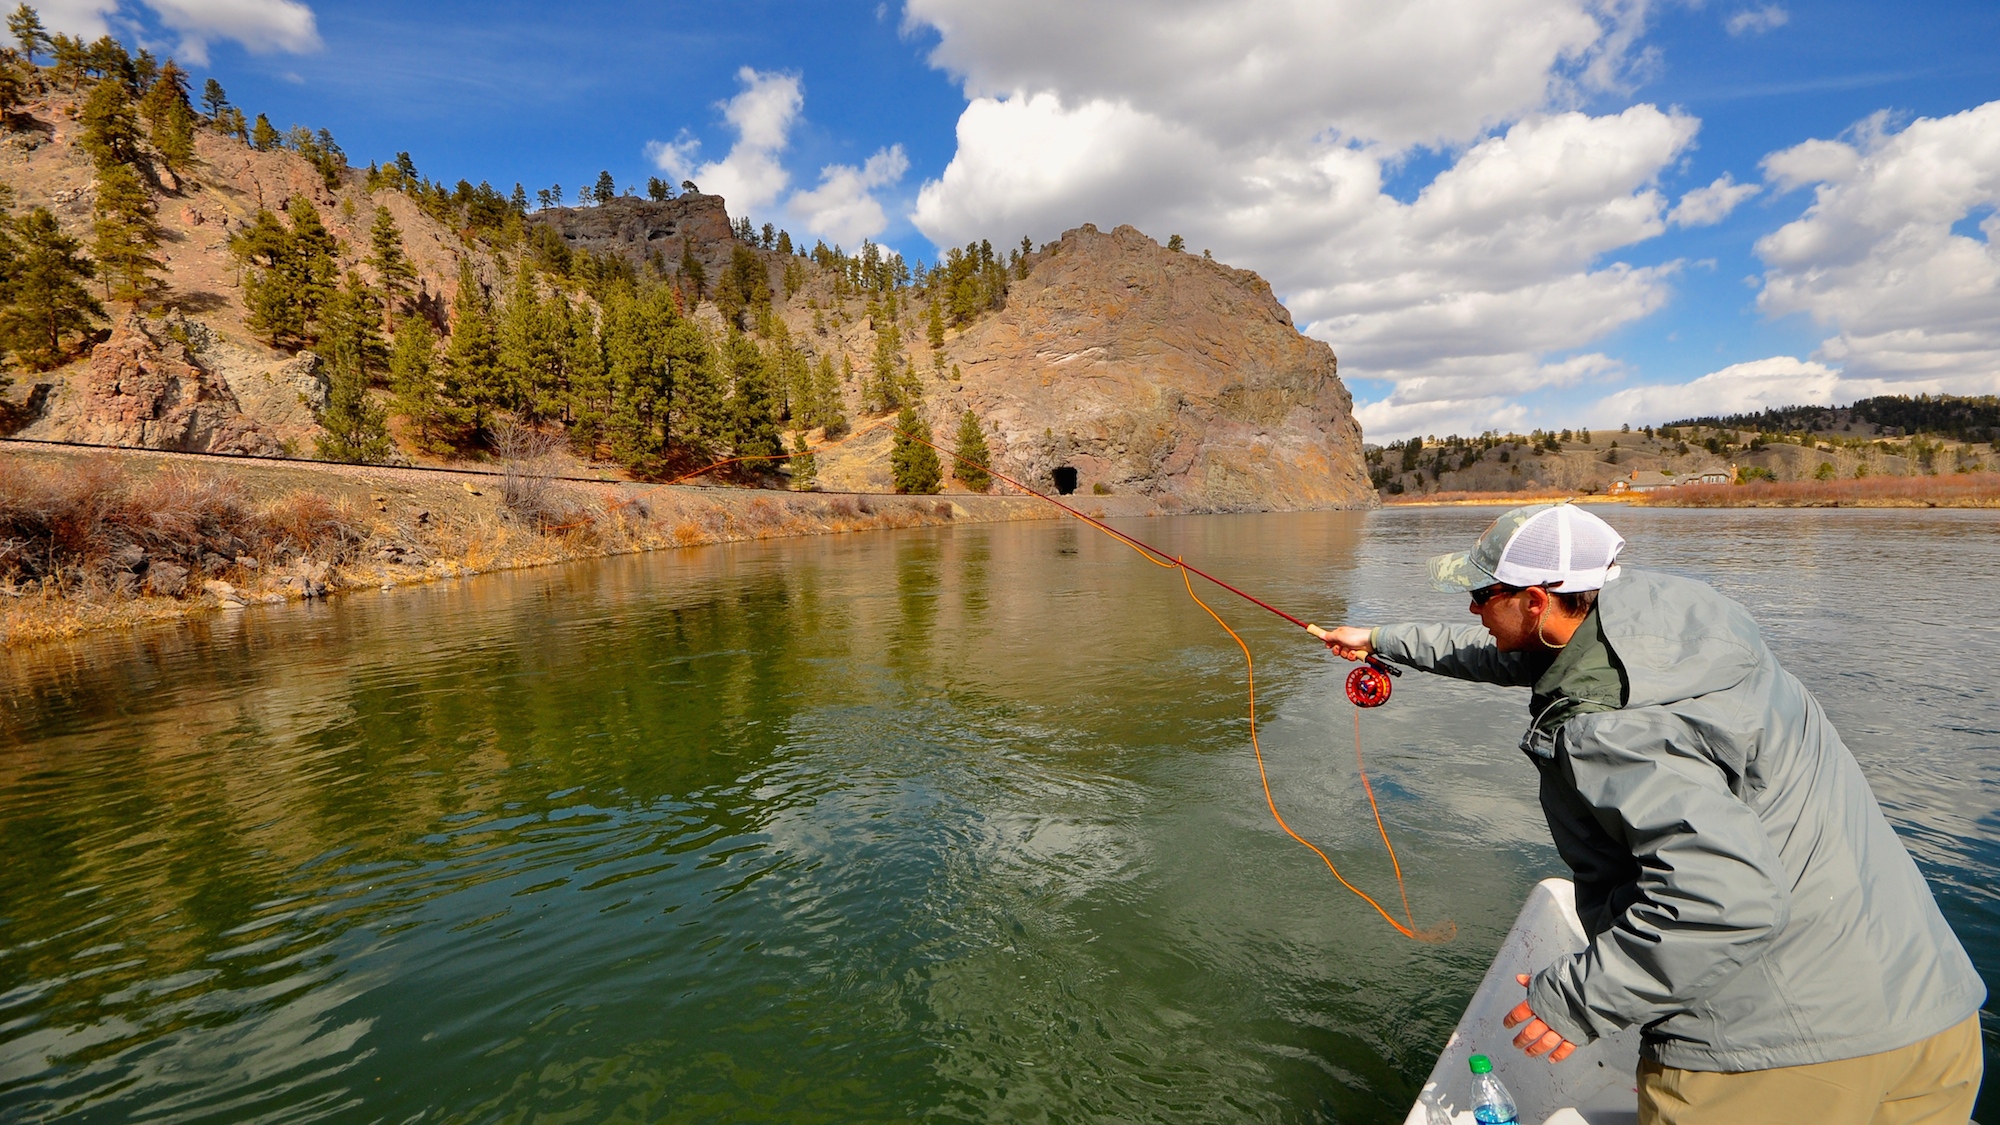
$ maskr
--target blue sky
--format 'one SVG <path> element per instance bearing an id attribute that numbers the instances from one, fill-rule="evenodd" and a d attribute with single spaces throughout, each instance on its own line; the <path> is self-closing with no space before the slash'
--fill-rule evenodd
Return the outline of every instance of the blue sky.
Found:
<path id="1" fill-rule="evenodd" d="M 1348 0 L 1048 0 L 785 4 L 306 3 L 301 0 L 68 0 L 42 9 L 55 27 L 103 26 L 198 61 L 250 112 L 331 130 L 359 164 L 408 149 L 427 175 L 576 190 L 607 168 L 624 184 L 691 174 L 756 219 L 852 243 L 864 234 L 923 259 L 970 238 L 1046 240 L 1079 223 L 1132 223 L 1163 241 L 1171 232 L 1268 277 L 1304 329 L 1335 347 L 1370 436 L 1656 421 L 1691 413 L 1899 392 L 2000 393 L 2000 219 L 2000 8 L 1990 3 L 1886 4 L 1609 0 L 1425 0 L 1388 7 Z"/>

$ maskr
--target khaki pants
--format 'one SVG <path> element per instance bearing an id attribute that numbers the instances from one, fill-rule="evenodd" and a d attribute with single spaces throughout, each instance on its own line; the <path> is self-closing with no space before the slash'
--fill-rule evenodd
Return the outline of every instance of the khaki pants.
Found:
<path id="1" fill-rule="evenodd" d="M 1977 1014 L 1953 1028 L 1905 1048 L 1845 1060 L 1749 1072 L 1705 1072 L 1677 1069 L 1642 1059 L 1638 1071 L 1639 1125 L 1710 1125 L 1714 1123 L 1752 1123 L 1818 1125 L 1966 1125 L 1979 1090 L 1982 1068 L 1982 1048 Z"/>

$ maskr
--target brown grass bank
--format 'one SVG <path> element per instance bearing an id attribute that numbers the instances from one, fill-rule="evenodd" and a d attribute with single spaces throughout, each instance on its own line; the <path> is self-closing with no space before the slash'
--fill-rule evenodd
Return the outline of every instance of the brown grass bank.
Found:
<path id="1" fill-rule="evenodd" d="M 1978 472 L 1931 476 L 1884 476 L 1852 480 L 1759 481 L 1735 485 L 1693 485 L 1653 491 L 1630 497 L 1633 503 L 1661 507 L 1791 507 L 2000 508 L 2000 473 Z"/>
<path id="2" fill-rule="evenodd" d="M 1443 491 L 1427 494 L 1408 494 L 1383 500 L 1384 507 L 1521 505 L 1564 500 L 1580 503 L 1601 503 L 1624 502 L 1630 498 L 1623 494 L 1612 495 L 1596 494 L 1586 495 L 1564 492 L 1522 490 L 1518 491 Z"/>
<path id="3" fill-rule="evenodd" d="M 341 590 L 446 580 L 497 570 L 640 551 L 758 539 L 975 521 L 1052 518 L 1056 512 L 1032 498 L 955 493 L 933 496 L 847 495 L 443 475 L 408 469 L 251 461 L 221 465 L 143 451 L 60 451 L 9 444 L 0 449 L 0 643 L 10 647 L 97 630 L 337 593 Z"/>

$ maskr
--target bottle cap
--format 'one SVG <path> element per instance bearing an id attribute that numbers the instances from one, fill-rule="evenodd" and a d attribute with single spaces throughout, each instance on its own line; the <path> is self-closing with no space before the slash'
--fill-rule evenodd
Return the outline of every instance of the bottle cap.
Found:
<path id="1" fill-rule="evenodd" d="M 1471 1072 L 1475 1074 L 1490 1074 L 1493 1068 L 1488 1056 L 1480 1054 L 1470 1056 L 1469 1063 Z"/>

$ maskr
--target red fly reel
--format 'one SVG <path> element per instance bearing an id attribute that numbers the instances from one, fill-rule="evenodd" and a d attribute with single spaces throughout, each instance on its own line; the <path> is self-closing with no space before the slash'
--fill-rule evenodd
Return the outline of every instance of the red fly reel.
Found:
<path id="1" fill-rule="evenodd" d="M 1346 696 L 1356 707 L 1369 708 L 1380 706 L 1390 699 L 1392 687 L 1390 676 L 1400 674 L 1397 670 L 1370 658 L 1367 662 L 1351 671 L 1345 682 Z"/>

